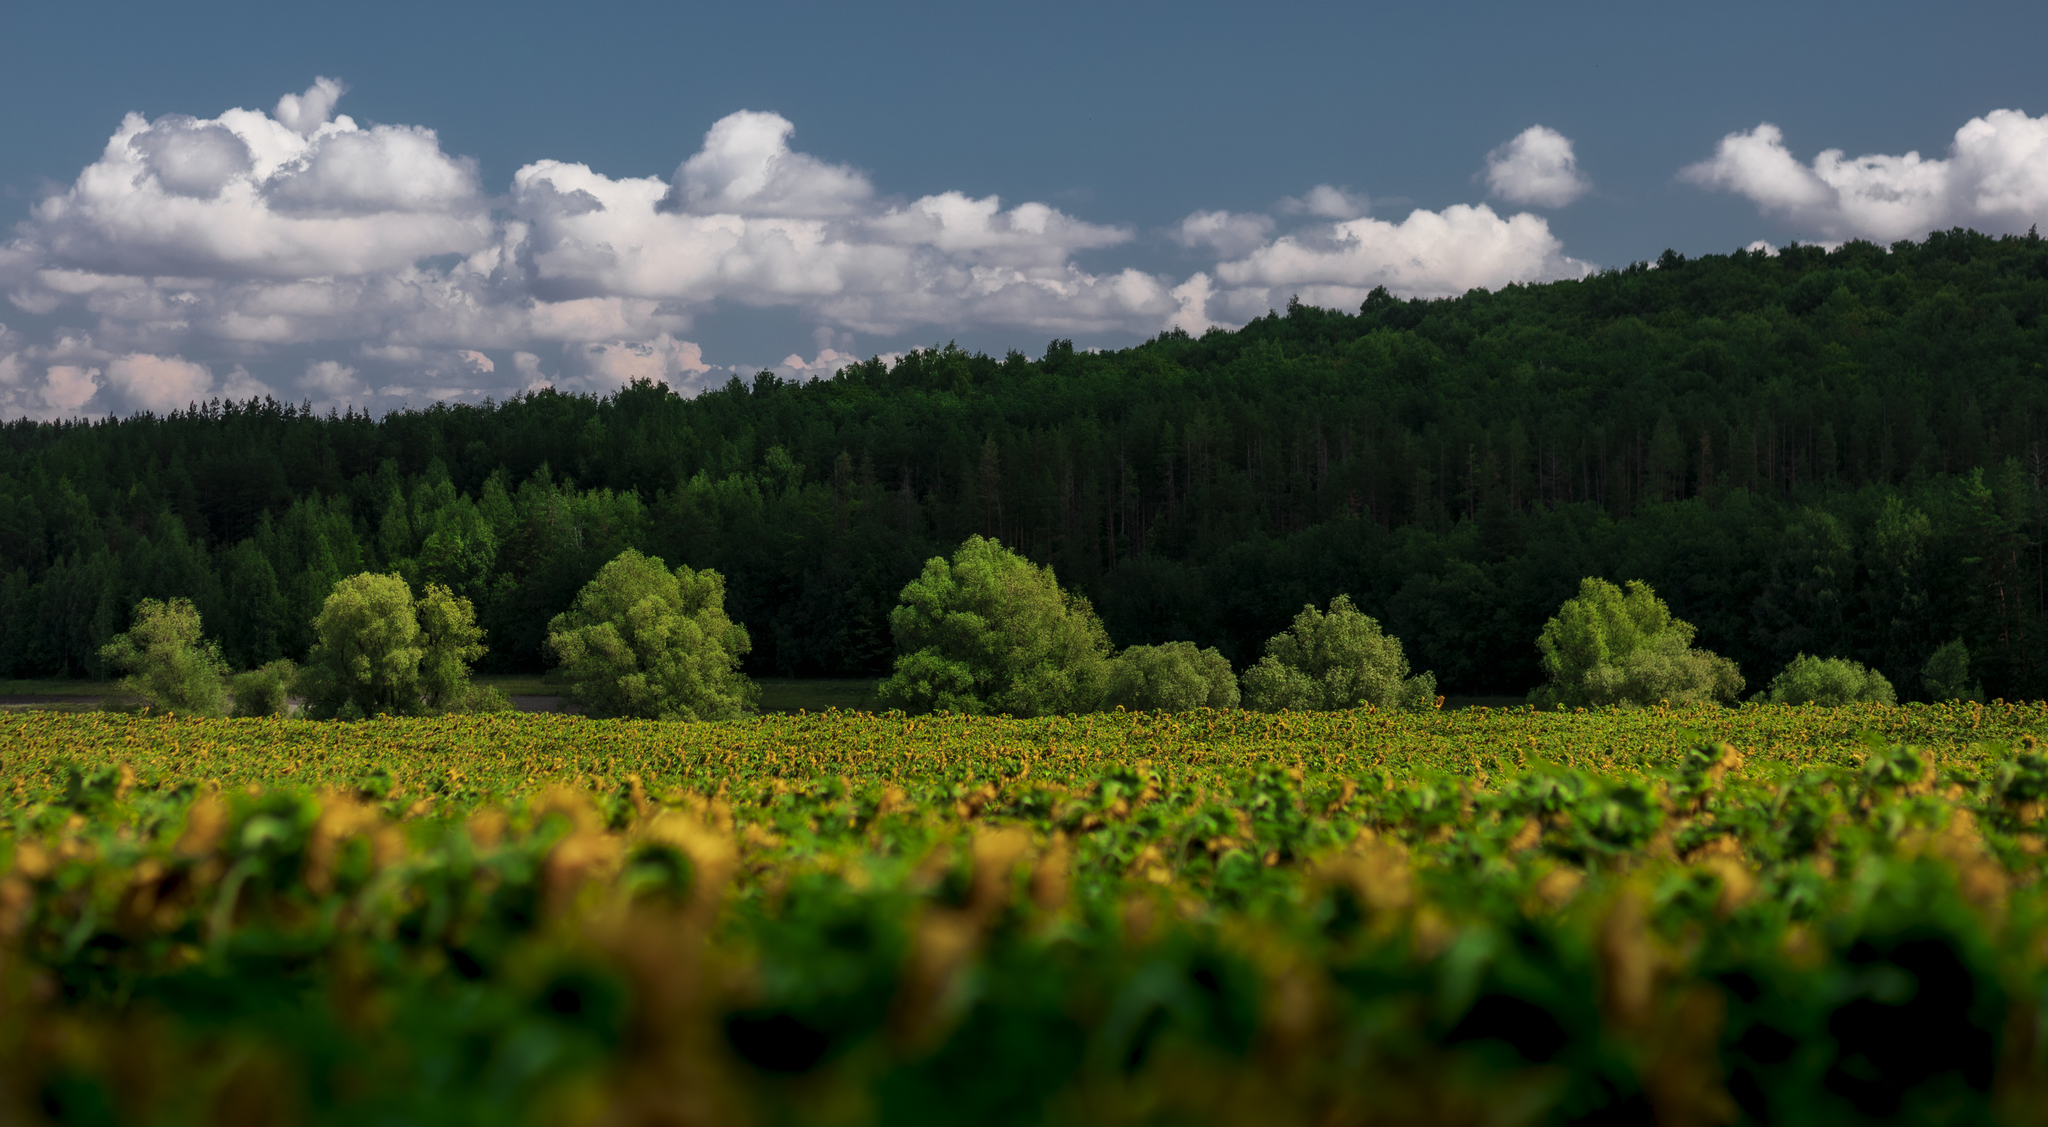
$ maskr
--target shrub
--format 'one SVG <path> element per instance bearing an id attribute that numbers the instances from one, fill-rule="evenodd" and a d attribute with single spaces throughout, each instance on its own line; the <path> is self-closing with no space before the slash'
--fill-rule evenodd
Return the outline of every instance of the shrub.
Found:
<path id="1" fill-rule="evenodd" d="M 1771 703 L 1797 704 L 1806 703 L 1834 706 L 1863 702 L 1875 702 L 1889 705 L 1897 703 L 1893 685 L 1880 673 L 1848 659 L 1811 657 L 1801 653 L 1772 682 L 1759 699 Z"/>
<path id="2" fill-rule="evenodd" d="M 1037 566 L 993 540 L 972 535 L 949 560 L 929 559 L 920 577 L 905 586 L 890 620 L 899 655 L 892 675 L 877 686 L 883 702 L 910 711 L 938 710 L 1030 716 L 1088 711 L 1098 707 L 1108 680 L 1111 647 L 1105 629 L 1086 598 L 1062 591 L 1051 568 Z"/>
<path id="3" fill-rule="evenodd" d="M 500 689 L 493 686 L 481 685 L 471 682 L 466 685 L 460 695 L 448 707 L 449 712 L 476 714 L 511 712 L 518 711 L 510 698 Z"/>
<path id="4" fill-rule="evenodd" d="M 468 691 L 468 663 L 485 652 L 470 600 L 454 596 L 443 585 L 431 584 L 417 601 L 402 576 L 363 573 L 338 581 L 313 624 L 317 642 L 292 683 L 313 718 L 356 719 L 380 713 L 403 715 L 454 710 Z"/>
<path id="5" fill-rule="evenodd" d="M 570 610 L 555 617 L 549 625 L 548 646 L 559 658 L 573 697 L 594 716 L 697 720 L 729 719 L 752 709 L 760 691 L 739 669 L 740 656 L 752 648 L 746 629 L 728 619 L 724 607 L 724 581 L 719 572 L 678 566 L 672 573 L 663 561 L 629 549 L 605 565 L 578 595 Z"/>
<path id="6" fill-rule="evenodd" d="M 1578 595 L 1566 602 L 1546 624 L 1537 642 L 1550 681 L 1530 694 L 1532 704 L 1585 706 L 1713 701 L 1733 703 L 1745 683 L 1733 661 L 1690 646 L 1696 628 L 1676 618 L 1648 584 L 1630 580 L 1626 592 L 1605 580 L 1589 577 L 1583 580 Z"/>
<path id="7" fill-rule="evenodd" d="M 200 616 L 189 599 L 175 598 L 167 602 L 145 598 L 136 605 L 131 630 L 115 637 L 99 651 L 102 661 L 126 674 L 121 685 L 160 709 L 207 716 L 221 716 L 225 705 L 223 678 L 228 669 L 217 644 L 203 639 Z"/>
<path id="8" fill-rule="evenodd" d="M 1982 702 L 1984 698 L 1981 684 L 1969 682 L 1970 653 L 1963 640 L 1958 638 L 1938 648 L 1923 666 L 1921 673 L 1923 687 L 1931 700 L 1942 701 L 1959 699 Z"/>
<path id="9" fill-rule="evenodd" d="M 267 717 L 289 714 L 289 691 L 296 674 L 296 666 L 289 660 L 279 659 L 251 671 L 237 675 L 232 682 L 233 709 L 231 714 L 236 717 Z"/>
<path id="10" fill-rule="evenodd" d="M 1237 708 L 1240 698 L 1237 680 L 1227 660 L 1215 648 L 1199 649 L 1191 642 L 1177 641 L 1155 646 L 1132 646 L 1121 652 L 1111 665 L 1105 707 L 1121 706 L 1131 710 L 1182 711 L 1200 708 Z"/>
<path id="11" fill-rule="evenodd" d="M 1335 710 L 1370 705 L 1376 708 L 1421 710 L 1437 706 L 1436 683 L 1432 673 L 1409 677 L 1409 664 L 1399 639 L 1384 633 L 1378 621 L 1358 611 L 1347 594 L 1332 599 L 1327 615 L 1306 604 L 1286 631 L 1267 640 L 1262 658 L 1243 675 L 1245 707 L 1273 711 L 1284 708 L 1297 711 Z"/>

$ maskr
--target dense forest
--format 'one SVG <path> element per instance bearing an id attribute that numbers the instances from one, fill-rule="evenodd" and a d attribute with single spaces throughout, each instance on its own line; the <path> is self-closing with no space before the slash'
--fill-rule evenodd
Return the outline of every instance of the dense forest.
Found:
<path id="1" fill-rule="evenodd" d="M 447 585 L 473 600 L 491 648 L 482 669 L 544 669 L 544 628 L 603 563 L 627 547 L 727 576 L 731 615 L 751 630 L 756 674 L 853 675 L 885 672 L 893 652 L 886 614 L 923 561 L 975 533 L 998 537 L 1092 598 L 1118 645 L 1192 639 L 1245 666 L 1302 605 L 1348 592 L 1453 693 L 1521 693 L 1540 681 L 1534 638 L 1583 576 L 1649 580 L 1709 648 L 1737 660 L 1754 691 L 1798 652 L 1857 658 L 1917 695 L 1921 663 L 1947 640 L 1965 638 L 1990 696 L 2048 698 L 2042 486 L 2048 467 L 2048 242 L 1953 231 L 1912 242 L 1657 259 L 1584 279 L 1408 302 L 1378 291 L 1356 312 L 1292 305 L 1235 331 L 1170 332 L 1122 352 L 1089 353 L 1055 340 L 1038 360 L 936 347 L 797 384 L 767 373 L 689 398 L 643 383 L 606 397 L 539 393 L 369 417 L 261 401 L 202 403 L 180 413 L 0 427 L 0 675 L 99 675 L 98 651 L 142 597 L 188 596 L 238 667 L 305 654 L 312 616 L 337 578 L 369 569 Z"/>

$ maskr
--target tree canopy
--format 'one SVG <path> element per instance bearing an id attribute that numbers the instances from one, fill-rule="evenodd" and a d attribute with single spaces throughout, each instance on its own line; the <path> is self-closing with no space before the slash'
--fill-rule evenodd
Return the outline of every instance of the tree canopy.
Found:
<path id="1" fill-rule="evenodd" d="M 574 698 L 593 715 L 692 720 L 726 720 L 753 709 L 759 691 L 740 669 L 740 657 L 751 647 L 748 632 L 726 615 L 724 578 L 716 571 L 679 567 L 671 571 L 663 560 L 628 549 L 600 568 L 578 594 L 572 608 L 550 621 L 547 644 L 558 657 Z"/>
<path id="2" fill-rule="evenodd" d="M 926 562 L 922 575 L 905 586 L 889 621 L 900 652 L 893 672 L 877 689 L 885 703 L 912 711 L 939 710 L 1031 716 L 1091 710 L 1108 687 L 1111 647 L 1104 628 L 1086 599 L 1062 590 L 1051 568 L 1038 566 L 994 540 L 975 535 L 963 542 L 950 560 L 938 556 Z"/>
<path id="3" fill-rule="evenodd" d="M 190 599 L 174 598 L 167 601 L 144 599 L 136 606 L 131 629 L 113 638 L 101 652 L 108 666 L 126 673 L 122 686 L 160 709 L 206 716 L 222 715 L 225 703 L 223 677 L 227 670 L 217 644 L 203 638 L 201 618 Z"/>
<path id="4" fill-rule="evenodd" d="M 1203 649 L 1188 641 L 1129 647 L 1116 656 L 1110 670 L 1104 707 L 1121 707 L 1132 710 L 1185 711 L 1200 708 L 1224 709 L 1237 707 L 1241 696 L 1238 681 L 1229 663 L 1214 647 Z"/>
<path id="5" fill-rule="evenodd" d="M 1287 630 L 1270 638 L 1260 661 L 1245 672 L 1243 698 L 1246 706 L 1254 709 L 1308 711 L 1345 709 L 1364 706 L 1417 710 L 1437 707 L 1435 676 L 1426 672 L 1413 677 L 1399 638 L 1386 635 L 1376 620 L 1358 611 L 1347 594 L 1333 598 L 1326 615 L 1311 604 L 1303 607 Z"/>
<path id="6" fill-rule="evenodd" d="M 308 714 L 316 718 L 360 718 L 378 714 L 405 715 L 464 708 L 470 662 L 485 652 L 469 601 L 434 583 L 417 600 L 401 576 L 360 573 L 337 582 L 311 625 L 316 638 L 305 665 L 296 672 L 295 688 L 306 699 Z"/>
<path id="7" fill-rule="evenodd" d="M 1536 640 L 1549 681 L 1531 693 L 1531 702 L 1543 706 L 1580 706 L 1704 702 L 1733 703 L 1745 684 L 1734 662 L 1691 646 L 1696 629 L 1675 617 L 1647 583 L 1632 579 L 1624 590 L 1605 580 L 1589 576 L 1582 581 L 1578 595 L 1564 603 Z"/>
<path id="8" fill-rule="evenodd" d="M 1853 661 L 1800 654 L 1774 679 L 1759 699 L 1773 703 L 1836 706 L 1865 702 L 1897 704 L 1894 688 L 1882 674 Z"/>

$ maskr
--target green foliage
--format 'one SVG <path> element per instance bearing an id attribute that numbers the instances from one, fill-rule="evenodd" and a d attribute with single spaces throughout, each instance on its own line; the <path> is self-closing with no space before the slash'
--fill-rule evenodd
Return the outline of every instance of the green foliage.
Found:
<path id="1" fill-rule="evenodd" d="M 345 575 L 396 572 L 469 598 L 492 646 L 479 669 L 539 672 L 549 623 L 604 564 L 627 548 L 726 576 L 726 613 L 750 629 L 749 673 L 875 678 L 892 667 L 890 612 L 927 559 L 990 530 L 1088 599 L 1119 646 L 1185 638 L 1245 668 L 1300 607 L 1349 591 L 1449 693 L 1524 693 L 1547 677 L 1531 640 L 1587 574 L 1643 578 L 1698 628 L 1694 643 L 1762 675 L 1813 652 L 1859 661 L 1918 698 L 1927 657 L 1951 638 L 1967 642 L 1970 684 L 2003 699 L 2048 698 L 2048 604 L 2022 571 L 2048 544 L 2048 512 L 2035 485 L 2033 437 L 2048 429 L 2048 382 L 2031 365 L 2048 353 L 2048 240 L 1944 231 L 1910 242 L 1672 258 L 1568 281 L 1407 302 L 1381 293 L 1354 310 L 1294 306 L 1241 327 L 1093 353 L 1059 343 L 1032 357 L 932 347 L 801 383 L 761 377 L 691 395 L 641 382 L 598 397 L 545 390 L 492 402 L 337 417 L 261 400 L 74 425 L 17 420 L 0 446 L 0 674 L 99 677 L 99 654 L 140 598 L 189 597 L 235 669 L 307 654 L 324 599 Z"/>
<path id="2" fill-rule="evenodd" d="M 1897 703 L 1893 687 L 1881 673 L 1847 659 L 1810 656 L 1803 653 L 1775 677 L 1758 699 L 1772 703 L 1835 706 L 1857 703 L 1879 703 L 1889 705 Z"/>
<path id="3" fill-rule="evenodd" d="M 431 583 L 412 608 L 419 626 L 420 660 L 417 686 L 428 711 L 442 711 L 463 705 L 473 696 L 469 681 L 469 665 L 484 654 L 483 631 L 477 626 L 470 600 L 455 596 L 447 587 Z"/>
<path id="4" fill-rule="evenodd" d="M 724 579 L 718 572 L 678 567 L 671 573 L 663 561 L 629 549 L 607 563 L 576 597 L 573 607 L 550 622 L 547 645 L 559 658 L 573 696 L 594 715 L 693 720 L 729 719 L 752 709 L 760 691 L 739 669 L 739 658 L 752 647 L 747 630 L 729 619 L 724 608 Z"/>
<path id="5" fill-rule="evenodd" d="M 433 583 L 417 601 L 402 576 L 362 573 L 337 582 L 313 624 L 317 639 L 305 665 L 298 670 L 293 687 L 306 701 L 307 715 L 317 719 L 358 719 L 378 714 L 404 715 L 455 710 L 468 692 L 468 663 L 484 652 L 470 602 Z"/>
<path id="6" fill-rule="evenodd" d="M 203 639 L 199 614 L 190 599 L 174 598 L 166 602 L 148 598 L 137 603 L 131 628 L 108 643 L 101 651 L 102 661 L 128 675 L 122 680 L 122 688 L 141 696 L 158 709 L 207 716 L 221 716 L 224 706 L 223 678 L 228 669 L 217 644 Z"/>
<path id="7" fill-rule="evenodd" d="M 1051 568 L 1037 566 L 995 541 L 976 535 L 963 542 L 950 562 L 943 558 L 928 559 L 921 576 L 904 587 L 890 621 L 899 654 L 893 674 L 878 685 L 878 694 L 886 704 L 914 712 L 941 710 L 974 714 L 1003 713 L 1021 717 L 1093 710 L 1099 705 L 1110 674 L 1110 642 L 1088 599 L 1062 591 Z"/>
<path id="8" fill-rule="evenodd" d="M 1955 639 L 1939 647 L 1928 659 L 1921 669 L 1922 684 L 1930 699 L 1938 701 L 1956 699 L 1982 702 L 1985 698 L 1981 685 L 1969 681 L 1970 651 L 1962 639 Z"/>
<path id="9" fill-rule="evenodd" d="M 452 699 L 445 710 L 450 713 L 469 714 L 510 713 L 519 711 L 508 695 L 497 687 L 472 681 L 464 685 L 459 694 Z"/>
<path id="10" fill-rule="evenodd" d="M 44 713 L 0 715 L 12 790 L 0 828 L 0 959 L 26 987 L 0 990 L 5 1122 L 546 1123 L 584 1121 L 822 1124 L 888 1123 L 1257 1125 L 1326 1122 L 1333 1107 L 1400 1123 L 1999 1123 L 2040 1103 L 2048 1064 L 2017 1038 L 2048 983 L 2048 861 L 2038 849 L 2048 761 L 2002 744 L 2048 724 L 2048 705 L 1663 710 L 1126 714 L 1034 719 L 766 716 L 693 727 L 560 716 L 399 718 L 343 729 L 300 722 L 248 723 Z"/>
<path id="11" fill-rule="evenodd" d="M 1243 675 L 1245 707 L 1259 710 L 1326 711 L 1369 705 L 1375 708 L 1417 710 L 1437 707 L 1435 676 L 1427 672 L 1412 677 L 1399 639 L 1384 633 L 1377 620 L 1358 611 L 1347 594 L 1332 599 L 1327 615 L 1308 604 L 1296 615 L 1290 628 L 1267 641 L 1264 656 Z"/>
<path id="12" fill-rule="evenodd" d="M 1240 693 L 1236 677 L 1227 661 L 1215 648 L 1199 649 L 1191 642 L 1179 641 L 1153 646 L 1128 646 L 1112 661 L 1104 707 L 1176 712 L 1202 708 L 1224 709 L 1238 707 Z"/>
<path id="13" fill-rule="evenodd" d="M 1706 702 L 1733 703 L 1745 684 L 1733 662 L 1692 646 L 1694 626 L 1673 617 L 1665 603 L 1642 581 L 1629 581 L 1626 592 L 1601 578 L 1587 577 L 1581 582 L 1579 594 L 1566 602 L 1546 624 L 1537 642 L 1550 681 L 1530 694 L 1531 702 L 1544 707 Z"/>
<path id="14" fill-rule="evenodd" d="M 297 673 L 297 666 L 287 659 L 278 659 L 251 671 L 236 675 L 232 681 L 233 708 L 232 716 L 240 718 L 289 715 L 288 695 Z"/>

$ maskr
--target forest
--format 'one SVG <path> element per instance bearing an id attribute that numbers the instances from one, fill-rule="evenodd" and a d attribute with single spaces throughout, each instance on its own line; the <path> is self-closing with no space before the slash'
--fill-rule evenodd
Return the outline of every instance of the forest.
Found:
<path id="1" fill-rule="evenodd" d="M 1291 304 L 1236 330 L 1165 334 L 1124 351 L 1090 352 L 1056 339 L 1036 359 L 938 346 L 799 383 L 765 373 L 690 397 L 644 382 L 603 397 L 542 392 L 372 416 L 268 401 L 202 403 L 165 415 L 0 425 L 0 676 L 102 676 L 100 651 L 143 598 L 190 598 L 236 668 L 305 655 L 320 606 L 340 578 L 376 570 L 470 598 L 486 635 L 485 671 L 546 669 L 546 627 L 603 565 L 627 548 L 725 576 L 727 611 L 752 635 L 749 672 L 789 676 L 882 675 L 895 655 L 887 615 L 923 563 L 977 534 L 999 539 L 1090 599 L 1119 647 L 1190 639 L 1245 667 L 1302 606 L 1347 593 L 1452 694 L 1522 694 L 1542 680 L 1535 638 L 1584 577 L 1646 581 L 1757 689 L 1799 653 L 1850 658 L 1882 671 L 1910 699 L 1931 652 L 1963 638 L 1987 697 L 2048 698 L 2042 483 L 2048 468 L 2048 242 L 1954 230 L 1913 242 L 1662 257 L 1586 278 L 1424 302 L 1376 292 L 1355 312 Z"/>

